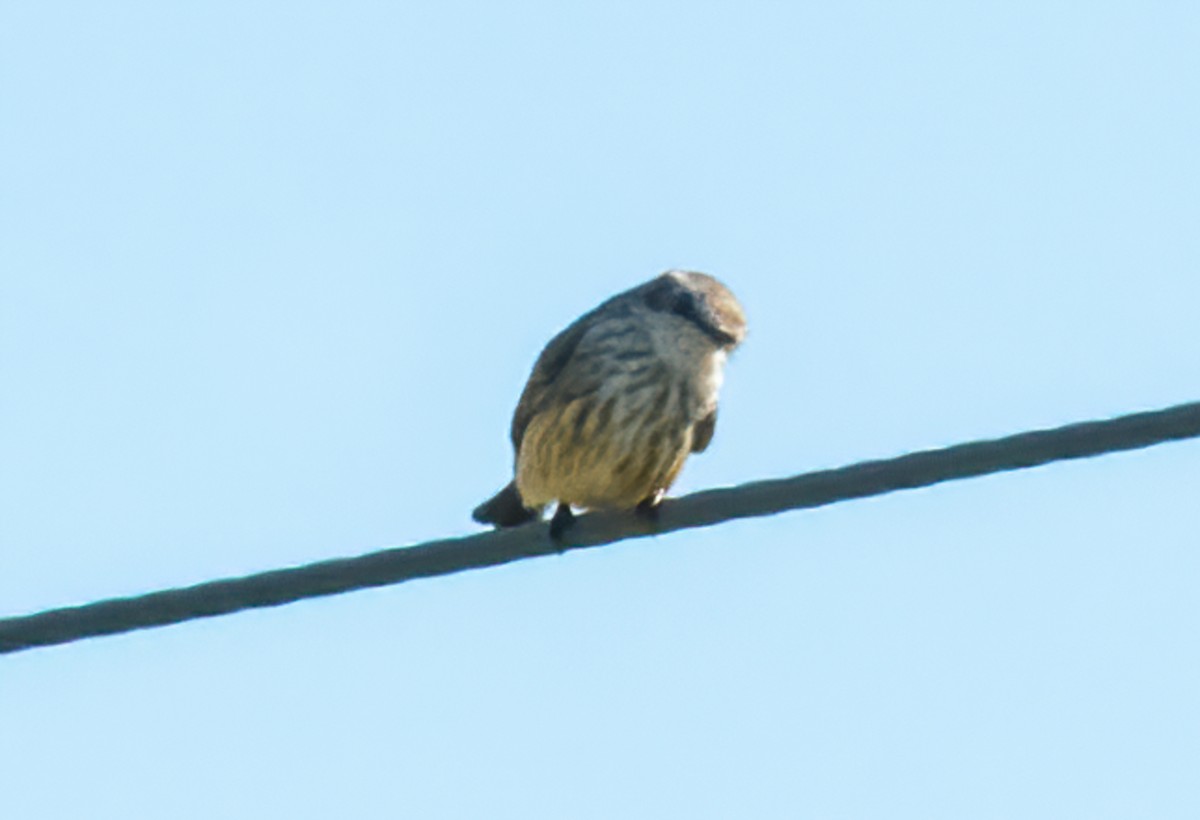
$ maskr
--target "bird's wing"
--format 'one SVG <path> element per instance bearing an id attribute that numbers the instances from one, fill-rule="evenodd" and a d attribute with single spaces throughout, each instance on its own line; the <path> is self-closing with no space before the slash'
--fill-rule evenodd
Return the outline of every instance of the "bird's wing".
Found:
<path id="1" fill-rule="evenodd" d="M 698 453 L 703 452 L 709 445 L 714 434 L 717 415 L 717 409 L 714 407 L 712 411 L 694 424 L 692 432 L 692 451 Z"/>
<path id="2" fill-rule="evenodd" d="M 524 432 L 531 420 L 549 404 L 559 399 L 568 398 L 567 394 L 582 394 L 588 391 L 589 385 L 582 384 L 580 380 L 587 381 L 587 374 L 578 372 L 580 368 L 570 368 L 569 364 L 584 337 L 595 324 L 598 308 L 581 317 L 553 338 L 545 347 L 536 362 L 518 403 L 511 426 L 511 438 L 515 450 L 519 451 Z M 595 373 L 595 381 L 599 381 L 599 373 Z"/>

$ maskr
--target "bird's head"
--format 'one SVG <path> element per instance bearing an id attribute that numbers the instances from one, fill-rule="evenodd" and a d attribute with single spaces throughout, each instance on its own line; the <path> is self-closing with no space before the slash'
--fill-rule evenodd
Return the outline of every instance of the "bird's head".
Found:
<path id="1" fill-rule="evenodd" d="M 721 348 L 731 350 L 743 340 L 746 332 L 746 322 L 743 309 L 730 290 L 714 277 L 703 273 L 678 270 L 670 270 L 640 288 L 642 301 L 653 311 L 676 315 L 692 323 Z"/>

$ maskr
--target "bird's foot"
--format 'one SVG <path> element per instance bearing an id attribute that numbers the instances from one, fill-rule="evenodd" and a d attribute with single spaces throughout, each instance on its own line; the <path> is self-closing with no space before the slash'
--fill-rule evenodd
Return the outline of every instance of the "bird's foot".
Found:
<path id="1" fill-rule="evenodd" d="M 642 500 L 635 508 L 635 515 L 651 525 L 656 525 L 659 519 L 660 507 L 665 493 L 662 491 L 658 491 Z"/>
<path id="2" fill-rule="evenodd" d="M 549 528 L 549 534 L 552 541 L 561 548 L 563 537 L 566 531 L 575 522 L 575 517 L 569 504 L 560 501 L 556 510 L 550 521 Z"/>

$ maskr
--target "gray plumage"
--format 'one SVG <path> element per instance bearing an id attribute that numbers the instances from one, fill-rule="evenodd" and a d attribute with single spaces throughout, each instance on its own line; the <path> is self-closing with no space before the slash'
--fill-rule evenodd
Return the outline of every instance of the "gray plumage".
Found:
<path id="1" fill-rule="evenodd" d="M 539 356 L 518 403 L 510 431 L 515 454 L 515 481 L 474 511 L 476 521 L 509 527 L 533 519 L 553 500 L 569 518 L 569 505 L 590 508 L 626 508 L 655 505 L 677 476 L 688 454 L 706 449 L 714 433 L 718 394 L 726 355 L 743 340 L 746 327 L 743 311 L 732 293 L 715 278 L 698 272 L 670 271 L 599 305 L 554 337 Z"/>

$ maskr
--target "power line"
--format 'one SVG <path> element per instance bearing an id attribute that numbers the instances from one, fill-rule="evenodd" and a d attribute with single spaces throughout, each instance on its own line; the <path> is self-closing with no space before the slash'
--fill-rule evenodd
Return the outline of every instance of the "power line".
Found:
<path id="1" fill-rule="evenodd" d="M 0 620 L 0 654 L 286 603 L 506 563 L 522 559 L 688 528 L 708 526 L 735 519 L 823 505 L 949 481 L 1158 444 L 1200 436 L 1200 401 L 1165 409 L 918 452 L 895 458 L 696 493 L 664 502 L 655 523 L 622 513 L 594 513 L 580 517 L 567 533 L 567 544 L 551 543 L 543 523 L 449 539 L 229 579 Z"/>

